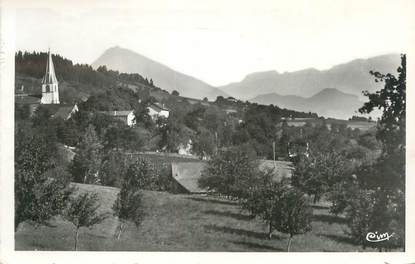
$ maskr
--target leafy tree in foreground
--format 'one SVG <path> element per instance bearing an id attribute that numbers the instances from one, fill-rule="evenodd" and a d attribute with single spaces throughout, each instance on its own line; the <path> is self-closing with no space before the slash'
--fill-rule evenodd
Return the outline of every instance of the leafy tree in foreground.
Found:
<path id="1" fill-rule="evenodd" d="M 290 250 L 292 239 L 294 235 L 301 234 L 305 233 L 311 230 L 311 224 L 312 210 L 308 203 L 308 202 L 303 193 L 293 188 L 284 188 L 280 193 L 279 199 L 274 206 L 274 210 L 272 212 L 272 226 L 278 231 L 284 233 L 289 234 L 289 238 L 287 246 L 288 253 Z"/>
<path id="2" fill-rule="evenodd" d="M 119 230 L 117 235 L 117 239 L 120 239 L 121 235 L 127 224 L 127 221 L 130 220 L 138 227 L 142 221 L 145 213 L 143 207 L 143 201 L 142 194 L 140 190 L 135 191 L 129 190 L 123 184 L 123 186 L 118 195 L 113 207 L 114 213 L 120 220 Z"/>
<path id="3" fill-rule="evenodd" d="M 55 142 L 48 140 L 48 137 L 43 134 L 39 134 L 35 136 L 27 134 L 23 131 L 18 130 L 16 135 L 15 158 L 15 228 L 17 228 L 18 224 L 24 221 L 32 221 L 38 224 L 46 223 L 51 217 L 60 213 L 66 205 L 71 191 L 68 185 L 68 182 L 62 170 L 56 170 L 55 162 L 53 158 L 56 154 Z M 52 170 L 54 171 L 54 177 L 49 177 Z"/>
<path id="4" fill-rule="evenodd" d="M 100 205 L 98 203 L 98 198 L 96 193 L 85 193 L 77 196 L 71 199 L 70 205 L 67 209 L 65 213 L 65 218 L 72 223 L 76 228 L 74 240 L 74 250 L 77 251 L 78 237 L 80 228 L 85 227 L 90 228 L 95 225 L 100 223 L 107 217 L 103 214 L 98 214 L 98 209 Z"/>
<path id="5" fill-rule="evenodd" d="M 381 250 L 384 248 L 395 246 L 400 246 L 404 247 L 405 221 L 405 170 L 406 128 L 405 124 L 406 118 L 406 55 L 401 55 L 401 65 L 398 69 L 398 78 L 391 74 L 382 74 L 378 72 L 370 72 L 377 80 L 385 83 L 384 88 L 374 93 L 364 92 L 370 98 L 359 111 L 363 113 L 370 113 L 376 108 L 381 109 L 383 113 L 378 123 L 376 136 L 382 145 L 382 152 L 380 158 L 367 171 L 370 173 L 360 173 L 358 180 L 364 183 L 363 189 L 367 190 L 357 197 L 351 197 L 351 204 L 348 210 L 348 224 L 351 230 L 351 238 L 364 246 L 366 242 L 359 233 L 362 230 L 370 232 L 392 232 L 396 234 L 393 242 L 382 245 L 382 243 L 375 245 Z"/>
<path id="6" fill-rule="evenodd" d="M 399 76 L 397 78 L 391 74 L 382 74 L 378 72 L 371 72 L 377 82 L 380 81 L 385 83 L 384 88 L 374 93 L 364 92 L 369 99 L 359 111 L 363 113 L 370 113 L 376 108 L 383 110 L 382 116 L 379 121 L 376 137 L 382 144 L 382 152 L 376 176 L 380 188 L 394 192 L 397 188 L 403 191 L 405 178 L 405 168 L 406 128 L 405 124 L 406 118 L 406 55 L 401 55 L 401 65 L 398 69 Z M 386 166 L 379 166 L 386 163 Z"/>
<path id="7" fill-rule="evenodd" d="M 268 235 L 271 240 L 273 230 L 276 230 L 280 232 L 289 234 L 290 236 L 287 247 L 287 251 L 290 251 L 291 241 L 294 235 L 304 233 L 311 230 L 311 224 L 312 210 L 307 201 L 304 194 L 298 190 L 288 185 L 284 180 L 280 182 L 273 182 L 271 172 L 267 172 L 260 178 L 258 178 L 255 186 L 249 189 L 249 194 L 246 199 L 243 199 L 241 203 L 243 209 L 250 211 L 251 215 L 259 216 L 268 226 Z"/>
<path id="8" fill-rule="evenodd" d="M 272 170 L 267 172 L 258 174 L 263 177 L 256 178 L 251 186 L 246 189 L 245 196 L 239 200 L 241 206 L 243 210 L 247 210 L 251 215 L 253 217 L 259 216 L 267 225 L 268 227 L 268 236 L 270 240 L 272 238 L 273 226 L 273 220 L 272 222 L 274 208 L 277 204 L 280 194 L 282 190 L 281 183 L 277 183 L 272 181 Z"/>
<path id="9" fill-rule="evenodd" d="M 341 182 L 350 170 L 349 165 L 343 156 L 335 152 L 330 152 L 326 153 L 318 153 L 308 158 L 303 156 L 295 165 L 295 169 L 292 181 L 294 186 L 295 186 L 306 193 L 314 196 L 314 203 L 318 202 L 323 194 L 330 190 L 330 189 L 336 182 Z"/>
<path id="10" fill-rule="evenodd" d="M 133 221 L 138 228 L 144 216 L 144 211 L 143 206 L 141 189 L 150 185 L 151 178 L 150 177 L 152 170 L 148 163 L 144 160 L 140 159 L 130 166 L 124 175 L 121 189 L 113 206 L 114 214 L 120 219 L 119 231 L 116 239 L 120 239 L 121 234 L 127 224 L 128 220 Z"/>

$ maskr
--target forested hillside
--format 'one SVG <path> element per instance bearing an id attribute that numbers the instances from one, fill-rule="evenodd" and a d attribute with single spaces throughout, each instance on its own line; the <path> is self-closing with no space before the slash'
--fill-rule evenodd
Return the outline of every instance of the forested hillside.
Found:
<path id="1" fill-rule="evenodd" d="M 75 64 L 70 60 L 57 55 L 52 55 L 58 80 L 61 102 L 68 103 L 78 102 L 80 111 L 71 122 L 65 122 L 64 128 L 58 130 L 65 131 L 60 139 L 62 143 L 73 146 L 77 145 L 82 135 L 89 124 L 93 125 L 100 138 L 108 147 L 126 148 L 134 151 L 148 150 L 160 150 L 170 152 L 177 152 L 179 148 L 187 145 L 190 139 L 193 144 L 193 153 L 202 156 L 209 156 L 219 148 L 242 144 L 250 144 L 260 156 L 271 157 L 272 150 L 270 142 L 277 141 L 280 124 L 283 117 L 318 118 L 316 114 L 283 109 L 273 105 L 267 106 L 219 96 L 215 101 L 201 100 L 183 97 L 176 91 L 171 93 L 154 86 L 152 80 L 138 74 L 128 74 L 110 70 L 103 66 L 95 70 L 89 65 Z M 39 94 L 41 88 L 40 81 L 44 73 L 47 53 L 30 53 L 18 51 L 16 55 L 16 91 L 23 85 L 26 93 Z M 97 111 L 133 110 L 136 116 L 137 126 L 133 128 L 129 128 L 115 124 Z M 155 101 L 170 109 L 170 115 L 168 119 L 151 120 L 146 107 Z M 135 144 L 129 144 L 132 139 Z"/>
<path id="2" fill-rule="evenodd" d="M 60 84 L 60 91 L 61 101 L 66 102 L 70 102 L 84 100 L 93 94 L 98 94 L 116 87 L 134 85 L 135 88 L 156 89 L 160 90 L 153 85 L 153 81 L 146 78 L 138 74 L 127 74 L 116 71 L 109 70 L 104 66 L 94 70 L 90 65 L 84 64 L 75 64 L 70 60 L 58 55 L 52 55 L 53 60 L 58 80 Z M 47 57 L 47 53 L 41 52 L 31 52 L 33 53 L 18 51 L 15 56 L 16 88 L 20 90 L 23 84 L 24 91 L 33 94 L 40 94 L 40 81 L 45 72 L 45 65 Z"/>

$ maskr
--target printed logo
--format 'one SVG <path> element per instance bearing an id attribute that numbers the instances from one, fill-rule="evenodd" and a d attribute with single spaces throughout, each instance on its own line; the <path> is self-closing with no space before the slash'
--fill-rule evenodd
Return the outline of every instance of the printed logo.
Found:
<path id="1" fill-rule="evenodd" d="M 388 240 L 395 234 L 393 232 L 390 236 L 388 233 L 388 232 L 380 234 L 379 235 L 377 231 L 375 233 L 371 232 L 367 233 L 366 238 L 367 241 L 372 242 L 379 242 L 383 241 Z"/>

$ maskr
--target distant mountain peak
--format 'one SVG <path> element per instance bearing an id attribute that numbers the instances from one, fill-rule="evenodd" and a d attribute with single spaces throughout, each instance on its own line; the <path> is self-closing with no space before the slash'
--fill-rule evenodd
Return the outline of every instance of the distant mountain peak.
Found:
<path id="1" fill-rule="evenodd" d="M 255 72 L 251 73 L 247 75 L 246 75 L 245 79 L 252 79 L 261 78 L 265 76 L 272 76 L 279 75 L 279 72 L 278 72 L 274 70 L 269 70 L 271 71 L 267 71 Z"/>
<path id="2" fill-rule="evenodd" d="M 102 65 L 106 65 L 110 69 L 128 73 L 137 73 L 149 79 L 152 79 L 155 85 L 170 92 L 176 90 L 183 96 L 202 99 L 206 97 L 211 100 L 216 99 L 217 96 L 221 96 L 228 97 L 228 95 L 219 89 L 212 86 L 202 81 L 188 75 L 176 71 L 169 67 L 129 49 L 123 48 L 119 46 L 114 46 L 104 51 L 104 53 L 96 60 L 91 65 L 96 68 Z"/>
<path id="3" fill-rule="evenodd" d="M 307 98 L 295 95 L 280 95 L 275 93 L 259 95 L 249 101 L 267 105 L 272 104 L 282 108 L 292 109 L 297 111 L 314 112 L 321 116 L 338 118 L 343 119 L 347 119 L 354 115 L 357 109 L 361 107 L 363 103 L 359 101 L 358 97 L 355 95 L 344 93 L 335 88 L 326 88 L 312 96 Z"/>
<path id="4" fill-rule="evenodd" d="M 357 98 L 357 96 L 352 94 L 345 93 L 335 88 L 325 88 L 323 89 L 314 95 L 313 96 L 326 94 L 333 95 L 341 94 L 342 95 L 353 96 Z"/>

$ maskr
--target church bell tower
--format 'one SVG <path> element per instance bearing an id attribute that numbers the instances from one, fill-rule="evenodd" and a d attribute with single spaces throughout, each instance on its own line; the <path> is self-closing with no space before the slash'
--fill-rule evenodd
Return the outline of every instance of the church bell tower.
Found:
<path id="1" fill-rule="evenodd" d="M 45 75 L 42 80 L 42 91 L 41 104 L 60 104 L 59 99 L 58 81 L 55 75 L 54 65 L 52 60 L 52 56 L 50 52 L 50 50 L 48 50 L 48 57 L 46 67 L 46 71 Z"/>

